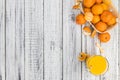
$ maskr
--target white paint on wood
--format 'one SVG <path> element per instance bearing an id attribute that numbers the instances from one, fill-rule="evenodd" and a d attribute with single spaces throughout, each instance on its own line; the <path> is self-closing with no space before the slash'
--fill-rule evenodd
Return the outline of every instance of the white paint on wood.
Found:
<path id="1" fill-rule="evenodd" d="M 105 50 L 104 56 L 108 59 L 109 64 L 109 68 L 106 74 L 103 75 L 101 80 L 104 80 L 109 78 L 111 80 L 115 80 L 113 79 L 118 80 L 118 76 L 119 78 L 118 73 L 118 30 L 117 32 L 118 28 L 116 27 L 115 29 L 110 32 L 111 36 L 111 38 L 110 42 L 109 42 L 106 44 L 103 43 L 101 44 L 102 46 Z"/>
<path id="2" fill-rule="evenodd" d="M 99 55 L 100 53 L 98 48 L 97 48 L 95 43 L 98 42 L 99 43 L 96 35 L 94 38 L 89 37 L 91 36 L 87 36 L 83 34 L 82 35 L 81 39 L 82 37 L 82 52 L 84 52 L 92 56 L 93 55 Z M 92 80 L 100 80 L 100 77 L 99 76 L 95 76 L 89 72 L 89 71 L 86 66 L 86 64 L 84 61 L 82 64 L 82 80 L 89 80 L 87 79 Z M 83 28 L 85 25 L 82 26 L 82 27 Z"/>
<path id="3" fill-rule="evenodd" d="M 100 43 L 96 35 L 94 39 L 89 38 L 91 37 L 85 36 L 82 32 L 82 27 L 78 25 L 76 25 L 74 21 L 75 19 L 74 17 L 80 12 L 71 9 L 74 4 L 74 0 L 19 0 L 0 0 L 0 80 L 108 80 L 106 79 L 113 80 L 119 80 L 120 78 L 120 69 L 117 68 L 120 68 L 120 59 L 118 63 L 118 58 L 120 57 L 118 54 L 119 45 L 119 35 L 118 26 L 112 30 L 110 31 L 111 35 L 111 41 L 105 44 L 101 43 L 102 47 L 105 49 L 105 53 L 101 54 L 104 56 L 108 59 L 109 63 L 109 69 L 107 73 L 101 76 L 95 76 L 90 73 L 87 69 L 85 64 L 83 61 L 82 63 L 77 60 L 77 56 L 78 56 L 80 52 L 85 52 L 92 55 L 95 54 L 99 55 L 100 53 L 99 49 L 97 48 L 95 44 L 96 42 Z M 118 9 L 118 0 L 117 0 L 113 2 L 117 9 Z"/>
<path id="4" fill-rule="evenodd" d="M 120 24 L 119 22 L 118 27 L 118 71 L 119 69 L 118 74 L 118 80 L 120 80 L 120 53 L 119 55 L 120 51 L 120 27 L 119 29 Z M 120 1 L 118 1 L 118 10 L 120 14 Z"/>
<path id="5" fill-rule="evenodd" d="M 6 80 L 24 80 L 24 0 L 6 0 Z"/>
<path id="6" fill-rule="evenodd" d="M 62 0 L 44 0 L 44 79 L 47 80 L 62 80 L 63 76 L 62 75 L 62 53 L 63 55 L 62 51 L 63 49 L 62 45 L 63 47 L 62 41 L 63 43 L 62 38 Z"/>
<path id="7" fill-rule="evenodd" d="M 4 0 L 0 0 L 0 80 L 5 80 L 5 1 Z"/>
<path id="8" fill-rule="evenodd" d="M 25 80 L 43 80 L 43 69 L 44 71 L 43 65 L 44 61 L 43 60 L 43 0 L 25 0 Z"/>
<path id="9" fill-rule="evenodd" d="M 72 9 L 72 7 L 74 4 L 74 0 L 63 0 L 63 80 L 82 80 L 81 67 L 81 63 L 82 62 L 78 61 L 78 57 L 81 51 L 81 27 L 80 25 L 76 25 L 75 21 L 74 23 L 75 19 L 75 16 L 79 13 L 81 12 Z"/>
<path id="10" fill-rule="evenodd" d="M 119 80 L 118 77 L 119 77 L 118 74 L 118 24 L 114 29 L 109 32 L 111 34 L 111 38 L 110 42 L 109 42 L 105 44 L 103 43 L 101 44 L 102 46 L 105 50 L 104 56 L 108 59 L 109 64 L 109 68 L 106 74 L 104 74 L 101 78 L 101 80 L 107 80 L 105 79 L 114 80 Z M 118 11 L 118 0 L 114 1 L 112 1 L 115 6 L 117 9 Z"/>

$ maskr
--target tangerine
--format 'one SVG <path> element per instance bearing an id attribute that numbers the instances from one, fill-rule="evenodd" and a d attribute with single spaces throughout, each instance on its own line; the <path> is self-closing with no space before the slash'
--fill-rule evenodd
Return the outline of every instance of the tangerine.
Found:
<path id="1" fill-rule="evenodd" d="M 92 7 L 95 3 L 97 1 L 95 0 L 83 0 L 83 5 L 88 8 Z"/>
<path id="2" fill-rule="evenodd" d="M 103 0 L 96 0 L 96 3 L 100 4 L 100 2 L 101 4 Z"/>
<path id="3" fill-rule="evenodd" d="M 89 26 L 85 26 L 83 29 L 85 32 L 90 33 L 91 33 L 91 30 Z"/>
<path id="4" fill-rule="evenodd" d="M 85 24 L 86 22 L 86 21 L 83 14 L 78 14 L 76 17 L 76 23 L 82 25 L 80 24 Z"/>
<path id="5" fill-rule="evenodd" d="M 103 8 L 103 10 L 108 10 L 109 9 L 108 5 L 107 5 L 104 3 L 101 4 Z"/>
<path id="6" fill-rule="evenodd" d="M 106 33 L 103 33 L 98 35 L 98 39 L 102 42 L 108 42 L 110 39 L 110 35 L 107 31 Z"/>
<path id="7" fill-rule="evenodd" d="M 90 12 L 92 10 L 89 8 L 84 8 L 84 12 Z"/>
<path id="8" fill-rule="evenodd" d="M 107 30 L 107 24 L 103 22 L 99 21 L 101 22 L 98 22 L 95 26 L 97 30 L 103 32 Z"/>
<path id="9" fill-rule="evenodd" d="M 101 4 L 95 4 L 92 8 L 92 13 L 96 15 L 102 14 L 103 12 L 103 8 Z"/>
<path id="10" fill-rule="evenodd" d="M 111 5 L 112 3 L 112 1 L 110 0 L 103 0 L 103 4 L 104 3 L 108 5 Z"/>
<path id="11" fill-rule="evenodd" d="M 113 16 L 111 12 L 107 10 L 108 11 L 104 11 L 101 16 L 101 20 L 104 22 L 109 22 L 112 18 Z"/>
<path id="12" fill-rule="evenodd" d="M 113 25 L 116 23 L 116 17 L 114 15 L 111 20 L 108 22 L 106 23 L 110 26 Z"/>
<path id="13" fill-rule="evenodd" d="M 95 24 L 99 22 L 100 20 L 100 16 L 96 15 L 94 15 L 92 21 L 93 24 Z"/>

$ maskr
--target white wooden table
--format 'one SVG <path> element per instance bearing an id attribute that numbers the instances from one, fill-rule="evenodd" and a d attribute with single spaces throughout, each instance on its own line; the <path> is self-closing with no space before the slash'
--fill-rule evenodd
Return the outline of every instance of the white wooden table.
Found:
<path id="1" fill-rule="evenodd" d="M 106 44 L 101 44 L 97 38 L 97 36 L 93 39 L 82 34 L 82 27 L 84 26 L 79 26 L 74 23 L 73 21 L 74 17 L 77 13 L 71 9 L 74 3 L 74 0 L 0 0 L 0 80 L 120 80 L 119 71 L 120 66 L 119 65 L 118 55 L 119 48 L 119 42 L 118 38 L 120 37 L 118 30 L 118 25 L 117 27 L 110 31 L 111 35 L 111 41 Z M 77 59 L 79 52 L 83 51 L 92 54 L 100 54 L 99 49 L 95 46 L 95 42 L 99 42 L 104 49 L 105 49 L 105 53 L 103 55 L 108 59 L 109 63 L 109 68 L 108 72 L 104 75 L 100 76 L 95 76 L 89 73 L 84 63 L 79 62 Z M 114 4 L 116 4 L 117 9 L 118 7 L 118 0 L 114 0 Z"/>

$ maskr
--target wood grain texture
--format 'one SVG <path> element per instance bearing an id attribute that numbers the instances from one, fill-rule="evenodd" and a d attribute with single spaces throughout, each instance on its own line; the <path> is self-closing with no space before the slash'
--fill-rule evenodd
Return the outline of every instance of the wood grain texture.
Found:
<path id="1" fill-rule="evenodd" d="M 104 49 L 105 49 L 105 53 L 103 54 L 108 60 L 109 64 L 109 68 L 106 74 L 102 75 L 101 80 L 104 80 L 109 78 L 111 80 L 115 80 L 113 79 L 118 80 L 118 76 L 119 78 L 118 73 L 118 34 L 117 36 L 118 32 L 117 26 L 115 29 L 110 32 L 111 36 L 111 41 L 107 43 L 109 44 L 101 44 Z"/>
<path id="2" fill-rule="evenodd" d="M 119 76 L 118 71 L 119 73 L 118 68 L 118 34 L 119 36 L 118 31 L 118 25 L 116 25 L 116 27 L 108 33 L 112 34 L 111 35 L 111 39 L 107 44 L 101 43 L 101 46 L 105 49 L 105 53 L 103 54 L 108 60 L 109 64 L 109 68 L 106 74 L 105 74 L 101 76 L 101 80 L 107 80 L 105 79 L 114 80 L 119 80 L 118 77 L 119 77 L 118 74 Z M 113 3 L 117 9 L 118 11 L 118 0 L 114 1 L 112 0 Z"/>
<path id="3" fill-rule="evenodd" d="M 118 80 L 120 80 L 120 53 L 119 55 L 120 51 L 120 27 L 119 29 L 120 24 L 119 22 L 118 27 L 118 71 L 119 69 L 118 76 Z M 118 1 L 118 10 L 120 14 L 120 1 Z"/>
<path id="4" fill-rule="evenodd" d="M 110 31 L 111 37 L 111 38 L 110 42 L 106 43 L 101 43 L 98 39 L 97 35 L 96 34 L 95 38 L 90 38 L 89 36 L 85 36 L 82 29 L 85 25 L 80 26 L 75 23 L 75 16 L 80 13 L 78 10 L 73 10 L 72 7 L 74 4 L 74 0 L 0 0 L 0 80 L 120 80 L 120 54 L 119 56 L 120 49 L 119 51 L 120 45 L 120 27 L 119 29 L 120 24 L 116 26 L 113 30 Z M 109 63 L 109 68 L 107 73 L 103 75 L 99 76 L 95 76 L 90 73 L 86 67 L 86 66 L 85 62 L 80 62 L 77 58 L 80 52 L 85 52 L 91 55 L 95 54 L 99 55 L 101 54 L 99 50 L 96 46 L 96 42 L 97 42 L 103 47 L 105 51 L 102 55 L 106 57 L 108 59 Z M 117 1 L 113 1 L 113 2 L 116 7 L 120 12 L 120 0 L 115 0 Z"/>
<path id="5" fill-rule="evenodd" d="M 5 80 L 5 1 L 4 0 L 0 0 L 0 80 Z"/>
<path id="6" fill-rule="evenodd" d="M 78 55 L 80 54 L 81 50 L 81 43 L 82 45 L 81 40 L 82 40 L 81 37 L 81 26 L 75 24 L 77 23 L 73 22 L 75 21 L 75 16 L 79 13 L 80 13 L 79 11 L 75 10 L 72 9 L 72 7 L 74 4 L 74 0 L 63 0 L 63 80 L 82 80 L 81 67 L 81 62 L 78 61 Z"/>
<path id="7" fill-rule="evenodd" d="M 44 80 L 62 80 L 63 76 L 62 78 L 62 55 L 63 49 L 62 45 L 63 47 L 62 41 L 63 43 L 62 38 L 62 0 L 44 0 Z"/>
<path id="8" fill-rule="evenodd" d="M 83 34 L 82 35 L 81 39 L 82 37 L 82 52 L 84 52 L 92 56 L 93 55 L 100 55 L 100 52 L 96 45 L 96 43 L 99 43 L 99 41 L 96 35 L 94 38 L 89 37 L 91 36 L 87 36 Z M 95 76 L 89 72 L 89 71 L 86 66 L 86 64 L 84 61 L 82 64 L 82 80 L 89 80 L 87 79 L 92 80 L 100 80 L 100 77 L 99 76 Z M 85 25 L 82 26 L 82 27 L 83 28 Z M 87 23 L 86 25 L 88 25 Z M 83 33 L 83 30 L 82 31 Z"/>
<path id="9" fill-rule="evenodd" d="M 6 0 L 6 80 L 24 80 L 24 0 Z"/>
<path id="10" fill-rule="evenodd" d="M 43 69 L 44 71 L 43 65 L 44 61 L 43 60 L 43 0 L 25 0 L 25 80 L 43 80 Z"/>

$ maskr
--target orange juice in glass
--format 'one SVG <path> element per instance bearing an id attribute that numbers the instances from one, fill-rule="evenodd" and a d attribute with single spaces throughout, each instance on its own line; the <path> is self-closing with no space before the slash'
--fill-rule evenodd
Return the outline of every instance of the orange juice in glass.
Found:
<path id="1" fill-rule="evenodd" d="M 88 69 L 92 74 L 97 75 L 101 75 L 105 73 L 107 71 L 108 67 L 108 62 L 106 58 L 102 56 L 98 55 L 94 55 L 89 57 L 86 59 L 86 65 Z"/>

